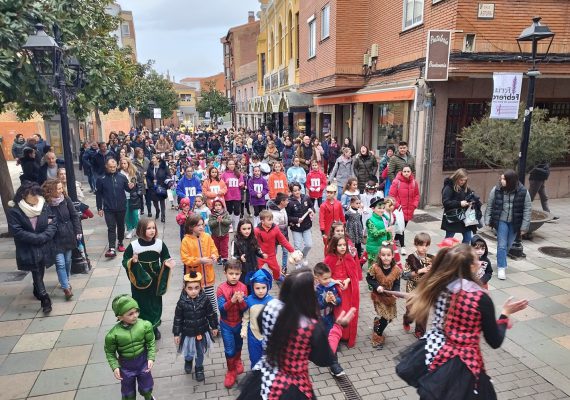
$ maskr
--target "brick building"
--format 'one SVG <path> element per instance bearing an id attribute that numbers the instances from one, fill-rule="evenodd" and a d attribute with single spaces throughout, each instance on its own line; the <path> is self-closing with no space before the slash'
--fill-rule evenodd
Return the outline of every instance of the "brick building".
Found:
<path id="1" fill-rule="evenodd" d="M 211 76 L 203 77 L 187 77 L 180 80 L 180 83 L 189 86 L 196 88 L 198 97 L 202 90 L 207 90 L 209 84 L 213 82 L 215 89 L 225 94 L 225 74 L 222 72 Z"/>
<path id="2" fill-rule="evenodd" d="M 225 83 L 225 92 L 232 104 L 232 121 L 234 126 L 256 128 L 260 126 L 260 115 L 249 108 L 249 103 L 257 94 L 257 58 L 256 51 L 260 22 L 256 21 L 254 11 L 249 11 L 247 24 L 245 24 L 230 28 L 226 36 L 220 39 L 223 46 Z"/>
<path id="3" fill-rule="evenodd" d="M 467 0 L 386 0 L 373 2 L 348 0 L 308 0 L 301 3 L 299 19 L 300 23 L 300 91 L 315 95 L 317 134 L 331 130 L 337 138 L 351 137 L 357 145 L 367 145 L 378 154 L 384 154 L 386 147 L 401 140 L 407 140 L 416 158 L 416 174 L 421 183 L 424 203 L 437 204 L 441 202 L 442 180 L 460 166 L 470 170 L 470 184 L 484 199 L 497 180 L 498 172 L 487 169 L 463 156 L 457 136 L 463 127 L 484 114 L 486 104 L 490 101 L 493 87 L 492 72 L 526 72 L 529 66 L 520 55 L 516 39 L 536 14 L 556 34 L 549 52 L 549 62 L 538 64 L 542 75 L 536 84 L 536 105 L 550 109 L 553 116 L 570 117 L 570 57 L 570 35 L 565 27 L 570 9 L 570 3 L 556 0 L 524 1 L 497 0 L 492 3 L 480 3 Z M 451 53 L 449 63 L 449 77 L 446 81 L 428 82 L 424 80 L 427 34 L 430 29 L 451 30 Z M 548 193 L 553 197 L 568 196 L 570 192 L 568 177 L 570 162 L 566 160 L 553 168 L 548 184 Z M 523 83 L 522 99 L 526 98 L 527 78 Z M 545 51 L 547 45 L 539 43 L 539 53 Z M 522 50 L 529 52 L 530 46 Z"/>

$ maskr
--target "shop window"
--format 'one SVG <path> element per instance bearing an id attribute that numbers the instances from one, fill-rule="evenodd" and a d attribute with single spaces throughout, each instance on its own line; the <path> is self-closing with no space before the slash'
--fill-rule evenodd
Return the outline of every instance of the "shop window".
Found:
<path id="1" fill-rule="evenodd" d="M 402 140 L 407 140 L 408 132 L 408 102 L 392 102 L 388 103 L 382 103 L 378 104 L 374 114 L 377 125 L 377 133 L 375 138 L 373 138 L 372 147 L 377 150 L 379 154 L 384 154 L 389 145 L 395 145 Z"/>

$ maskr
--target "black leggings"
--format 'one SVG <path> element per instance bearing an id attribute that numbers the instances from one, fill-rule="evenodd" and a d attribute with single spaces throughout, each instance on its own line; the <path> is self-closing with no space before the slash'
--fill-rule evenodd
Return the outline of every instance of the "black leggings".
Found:
<path id="1" fill-rule="evenodd" d="M 390 321 L 382 317 L 378 319 L 377 316 L 374 321 L 374 332 L 379 335 L 382 336 L 385 329 Z"/>
<path id="2" fill-rule="evenodd" d="M 312 208 L 314 208 L 315 202 L 315 200 L 317 204 L 320 209 L 321 204 L 322 206 L 323 200 L 322 196 L 320 197 L 315 199 L 311 199 L 312 201 Z"/>
<path id="3" fill-rule="evenodd" d="M 144 214 L 144 205 L 146 204 L 148 214 L 151 214 L 151 205 L 152 203 L 150 191 L 149 192 L 148 190 L 144 196 L 145 203 L 141 201 L 141 210 Z"/>
<path id="4" fill-rule="evenodd" d="M 31 271 L 33 282 L 33 292 L 36 297 L 40 300 L 48 295 L 45 286 L 44 281 L 45 267 L 41 266 L 36 270 Z"/>
<path id="5" fill-rule="evenodd" d="M 239 216 L 240 214 L 240 209 L 241 201 L 239 200 L 230 200 L 226 201 L 226 208 L 229 214 L 232 215 Z"/>
<path id="6" fill-rule="evenodd" d="M 153 201 L 154 209 L 155 207 L 156 217 L 158 218 L 160 212 L 161 214 L 164 219 L 165 215 L 165 200 L 167 199 L 163 198 L 158 199 L 154 198 Z M 159 207 L 160 204 L 160 209 Z"/>
<path id="7" fill-rule="evenodd" d="M 266 206 L 264 205 L 257 205 L 253 206 L 254 210 L 254 215 L 255 217 L 259 217 L 260 212 L 266 209 Z"/>

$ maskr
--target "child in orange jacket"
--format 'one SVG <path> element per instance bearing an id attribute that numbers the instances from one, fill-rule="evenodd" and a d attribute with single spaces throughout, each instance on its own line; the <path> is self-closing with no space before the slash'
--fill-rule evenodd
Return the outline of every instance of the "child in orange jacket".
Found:
<path id="1" fill-rule="evenodd" d="M 279 243 L 291 253 L 295 251 L 294 247 L 289 243 L 280 230 L 278 226 L 273 223 L 273 214 L 268 210 L 263 210 L 260 214 L 260 224 L 255 228 L 254 233 L 260 248 L 263 253 L 267 254 L 267 259 L 258 259 L 258 268 L 262 268 L 266 262 L 273 274 L 273 279 L 277 281 L 283 281 L 284 277 L 281 272 L 276 255 L 276 244 Z"/>
<path id="2" fill-rule="evenodd" d="M 267 181 L 269 190 L 269 199 L 274 200 L 279 192 L 289 194 L 288 185 L 288 181 L 286 175 L 283 171 L 283 166 L 280 161 L 276 161 L 273 166 L 273 172 L 269 176 Z"/>

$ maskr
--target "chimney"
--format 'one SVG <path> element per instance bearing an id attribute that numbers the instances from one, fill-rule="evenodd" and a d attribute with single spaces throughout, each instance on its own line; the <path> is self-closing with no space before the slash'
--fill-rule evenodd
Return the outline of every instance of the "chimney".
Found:
<path id="1" fill-rule="evenodd" d="M 255 12 L 253 11 L 249 11 L 248 14 L 248 23 L 252 23 L 255 22 Z"/>

